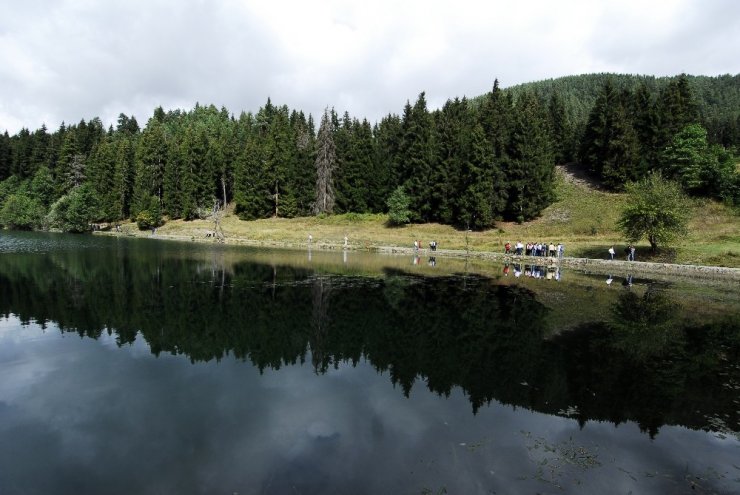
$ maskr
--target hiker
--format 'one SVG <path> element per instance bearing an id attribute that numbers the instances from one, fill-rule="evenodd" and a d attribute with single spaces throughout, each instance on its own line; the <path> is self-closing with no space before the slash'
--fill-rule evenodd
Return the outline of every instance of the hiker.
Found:
<path id="1" fill-rule="evenodd" d="M 634 245 L 630 245 L 630 261 L 635 261 L 635 253 L 636 249 Z"/>
<path id="2" fill-rule="evenodd" d="M 510 242 L 506 242 L 505 247 L 504 245 L 505 250 L 505 254 L 510 254 L 511 249 L 511 245 Z"/>
<path id="3" fill-rule="evenodd" d="M 609 257 L 610 255 L 610 260 L 614 260 L 615 251 L 613 246 L 612 246 L 608 249 Z"/>

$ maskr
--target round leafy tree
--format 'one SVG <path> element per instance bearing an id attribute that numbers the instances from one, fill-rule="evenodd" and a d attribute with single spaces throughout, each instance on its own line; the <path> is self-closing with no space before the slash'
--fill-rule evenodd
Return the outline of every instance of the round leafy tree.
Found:
<path id="1" fill-rule="evenodd" d="M 665 180 L 660 173 L 654 173 L 637 182 L 629 183 L 626 187 L 628 198 L 627 204 L 618 222 L 619 226 L 629 241 L 636 242 L 646 237 L 653 251 L 657 250 L 658 246 L 668 244 L 687 232 L 687 226 L 690 214 L 690 205 L 679 184 L 675 182 Z"/>

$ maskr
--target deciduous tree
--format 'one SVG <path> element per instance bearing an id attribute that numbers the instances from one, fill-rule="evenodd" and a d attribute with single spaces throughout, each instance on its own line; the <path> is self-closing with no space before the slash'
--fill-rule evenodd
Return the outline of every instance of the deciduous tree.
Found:
<path id="1" fill-rule="evenodd" d="M 628 195 L 627 204 L 620 217 L 618 224 L 630 242 L 636 242 L 646 237 L 654 253 L 660 245 L 669 244 L 679 236 L 686 233 L 690 211 L 689 204 L 679 184 L 675 182 L 664 179 L 659 172 L 655 172 L 638 182 L 629 183 L 626 188 Z"/>

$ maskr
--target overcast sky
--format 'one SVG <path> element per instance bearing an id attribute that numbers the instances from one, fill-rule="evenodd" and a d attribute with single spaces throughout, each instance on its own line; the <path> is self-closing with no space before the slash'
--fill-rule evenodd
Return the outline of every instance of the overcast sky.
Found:
<path id="1" fill-rule="evenodd" d="M 196 102 L 226 107 L 230 112 L 255 111 L 268 99 L 318 116 L 326 105 L 375 122 L 387 113 L 400 113 L 404 104 L 425 90 L 431 109 L 453 96 L 476 96 L 489 90 L 495 77 L 504 86 L 573 74 L 608 72 L 659 75 L 712 75 L 740 73 L 740 3 L 735 0 L 603 0 L 517 1 L 351 0 L 316 1 L 266 0 L 177 1 L 173 0 L 28 0 L 4 2 L 0 19 L 0 131 L 17 132 L 21 127 L 57 129 L 62 120 L 73 123 L 99 116 L 107 127 L 122 113 L 135 116 L 143 127 L 155 107 L 191 109 Z"/>

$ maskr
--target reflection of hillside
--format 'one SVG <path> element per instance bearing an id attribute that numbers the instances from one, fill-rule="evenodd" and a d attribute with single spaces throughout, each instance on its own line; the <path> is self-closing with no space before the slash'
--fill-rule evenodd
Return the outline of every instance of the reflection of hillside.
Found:
<path id="1" fill-rule="evenodd" d="M 642 295 L 623 290 L 613 311 L 597 323 L 580 325 L 578 330 L 547 338 L 551 310 L 539 303 L 530 290 L 516 285 L 498 285 L 483 277 L 412 277 L 399 271 L 387 272 L 383 278 L 321 275 L 304 268 L 242 262 L 224 263 L 222 259 L 167 257 L 162 254 L 97 250 L 94 258 L 83 253 L 59 252 L 45 256 L 7 255 L 0 257 L 0 312 L 17 314 L 23 321 L 55 322 L 61 329 L 96 338 L 104 331 L 115 333 L 120 344 L 131 342 L 140 334 L 154 353 L 184 354 L 194 361 L 218 359 L 230 354 L 264 369 L 307 361 L 308 357 L 319 374 L 342 362 L 356 363 L 365 358 L 408 394 L 420 377 L 433 392 L 446 396 L 457 386 L 467 394 L 474 410 L 492 400 L 553 414 L 566 414 L 582 420 L 635 421 L 652 434 L 664 423 L 675 423 L 697 428 L 709 426 L 708 418 L 723 416 L 725 424 L 738 425 L 736 393 L 725 384 L 740 382 L 738 367 L 740 327 L 728 318 L 700 326 L 684 326 L 683 317 L 666 294 L 649 290 Z"/>

